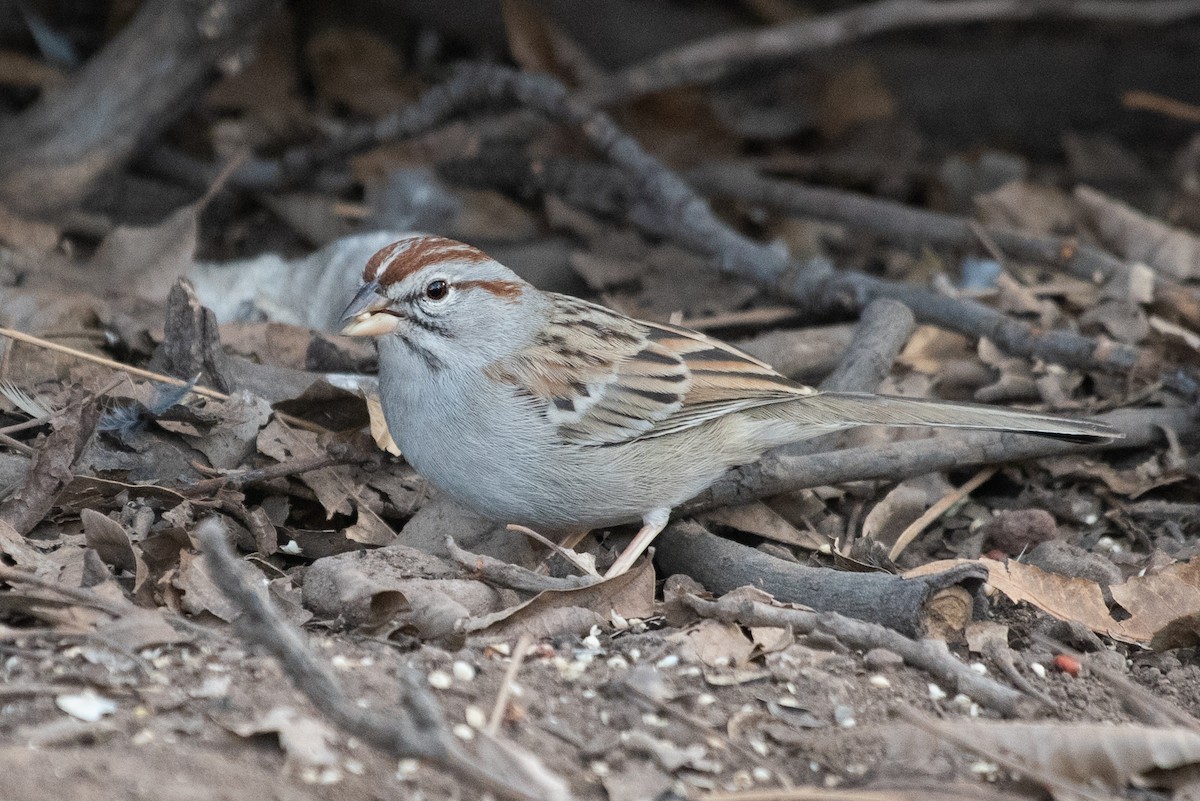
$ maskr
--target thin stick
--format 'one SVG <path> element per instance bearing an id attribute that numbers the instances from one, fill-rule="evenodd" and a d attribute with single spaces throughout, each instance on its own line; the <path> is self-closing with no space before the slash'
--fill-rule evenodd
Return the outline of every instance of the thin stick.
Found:
<path id="1" fill-rule="evenodd" d="M 138 377 L 178 387 L 189 387 L 189 382 L 175 377 L 127 365 L 108 358 L 88 353 L 35 336 L 11 329 L 0 327 L 0 335 L 16 341 L 71 356 L 75 358 L 125 372 Z M 228 400 L 229 396 L 216 390 L 194 384 L 190 389 L 191 393 L 218 400 Z"/>
<path id="2" fill-rule="evenodd" d="M 26 455 L 34 455 L 35 449 L 1 432 L 0 433 L 0 446 L 4 446 L 10 448 Z"/>
<path id="3" fill-rule="evenodd" d="M 1130 90 L 1122 94 L 1121 102 L 1125 108 L 1150 111 L 1170 117 L 1192 123 L 1200 123 L 1200 106 L 1189 103 L 1155 93 L 1141 90 Z"/>
<path id="4" fill-rule="evenodd" d="M 527 632 L 519 637 L 514 649 L 511 660 L 500 687 L 487 725 L 486 731 L 493 736 L 497 735 L 510 697 L 513 684 L 528 651 L 533 643 L 533 639 Z"/>
<path id="5" fill-rule="evenodd" d="M 982 469 L 960 487 L 948 493 L 941 498 L 902 532 L 889 552 L 889 559 L 894 561 L 913 540 L 952 506 L 991 478 L 999 470 L 998 466 L 992 465 Z"/>
<path id="6" fill-rule="evenodd" d="M 523 534 L 545 546 L 562 557 L 584 574 L 598 578 L 599 574 L 595 568 L 594 564 L 589 564 L 588 560 L 582 558 L 578 552 L 555 543 L 533 529 L 517 524 L 508 524 L 505 529 Z"/>

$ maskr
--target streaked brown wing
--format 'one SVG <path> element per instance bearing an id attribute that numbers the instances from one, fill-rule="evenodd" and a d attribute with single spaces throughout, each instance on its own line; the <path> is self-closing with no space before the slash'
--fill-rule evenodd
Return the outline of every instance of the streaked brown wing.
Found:
<path id="1" fill-rule="evenodd" d="M 556 295 L 556 316 L 529 347 L 488 369 L 491 378 L 510 383 L 543 404 L 543 410 L 566 442 L 581 445 L 606 445 L 679 432 L 736 411 L 779 402 L 815 392 L 781 376 L 764 363 L 724 343 L 688 329 L 633 320 L 608 309 L 567 296 Z"/>

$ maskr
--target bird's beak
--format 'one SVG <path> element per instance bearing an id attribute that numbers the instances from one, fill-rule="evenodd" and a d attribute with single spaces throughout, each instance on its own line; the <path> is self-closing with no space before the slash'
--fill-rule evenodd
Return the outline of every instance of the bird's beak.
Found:
<path id="1" fill-rule="evenodd" d="M 341 321 L 343 325 L 340 334 L 347 336 L 380 336 L 394 331 L 402 318 L 389 310 L 391 302 L 387 297 L 379 293 L 379 284 L 374 280 L 363 285 L 358 291 L 343 313 Z"/>

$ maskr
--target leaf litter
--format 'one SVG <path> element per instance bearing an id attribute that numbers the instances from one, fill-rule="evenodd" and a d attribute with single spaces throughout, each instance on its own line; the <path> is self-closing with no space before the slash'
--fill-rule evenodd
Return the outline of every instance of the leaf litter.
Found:
<path id="1" fill-rule="evenodd" d="M 337 732 L 291 693 L 275 665 L 232 641 L 225 626 L 241 612 L 215 586 L 189 535 L 200 520 L 217 515 L 246 557 L 239 572 L 298 624 L 363 704 L 395 697 L 394 675 L 406 667 L 452 678 L 436 691 L 455 735 L 464 739 L 506 682 L 502 737 L 544 757 L 581 797 L 619 799 L 807 783 L 862 783 L 869 754 L 880 753 L 879 776 L 921 777 L 936 745 L 889 720 L 895 704 L 935 711 L 977 743 L 1081 784 L 1172 786 L 1198 760 L 1191 730 L 1133 725 L 1115 690 L 1090 673 L 1061 674 L 1031 636 L 1060 620 L 1113 641 L 1131 678 L 1196 714 L 1200 677 L 1191 661 L 1200 616 L 1195 451 L 1189 440 L 1121 456 L 1067 456 L 1004 469 L 945 510 L 896 559 L 905 567 L 985 566 L 996 630 L 968 629 L 962 659 L 1009 652 L 1010 668 L 1057 706 L 1002 724 L 967 696 L 932 692 L 927 674 L 875 650 L 860 655 L 821 633 L 707 618 L 675 619 L 649 561 L 621 578 L 560 589 L 514 589 L 483 569 L 412 548 L 398 535 L 433 495 L 390 443 L 370 378 L 374 354 L 331 333 L 364 259 L 402 232 L 368 229 L 410 221 L 473 241 L 502 243 L 514 265 L 531 265 L 541 280 L 656 320 L 702 319 L 731 341 L 768 334 L 804 338 L 803 320 L 744 280 L 718 276 L 676 244 L 648 241 L 617 220 L 491 188 L 460 187 L 435 168 L 495 141 L 528 138 L 541 155 L 560 152 L 564 140 L 512 118 L 494 129 L 489 122 L 454 122 L 422 142 L 385 145 L 355 158 L 348 175 L 362 191 L 271 192 L 254 203 L 271 215 L 242 219 L 204 200 L 178 206 L 150 225 L 109 208 L 110 223 L 77 254 L 78 233 L 0 210 L 4 322 L 35 320 L 38 333 L 142 366 L 163 341 L 162 302 L 181 275 L 194 282 L 196 304 L 212 308 L 222 352 L 241 370 L 227 399 L 187 392 L 163 407 L 164 385 L 56 356 L 26 345 L 3 348 L 0 425 L 22 448 L 6 448 L 0 527 L 0 640 L 13 651 L 3 667 L 4 687 L 29 690 L 4 712 L 4 730 L 84 764 L 96 754 L 114 796 L 123 774 L 167 778 L 210 764 L 214 725 L 243 738 L 272 737 L 265 767 L 221 755 L 225 775 L 305 798 L 307 784 L 337 783 L 348 796 L 452 793 L 447 777 L 393 766 Z M 1147 170 L 1091 136 L 1064 142 L 1075 180 L 1107 179 L 1102 191 L 1080 184 L 1068 193 L 1010 153 L 940 152 L 941 165 L 920 164 L 940 146 L 897 131 L 911 101 L 869 55 L 819 76 L 798 74 L 772 86 L 808 87 L 807 113 L 790 94 L 758 119 L 727 110 L 752 107 L 735 81 L 711 101 L 680 91 L 626 110 L 625 123 L 681 165 L 784 149 L 768 129 L 817 138 L 818 174 L 835 175 L 846 154 L 889 168 L 849 182 L 955 209 L 974 207 L 978 221 L 1037 235 L 1067 234 L 1105 245 L 1130 264 L 1130 297 L 1014 259 L 1003 263 L 887 247 L 835 227 L 747 208 L 745 223 L 782 236 L 807 257 L 870 264 L 895 277 L 931 271 L 935 285 L 957 293 L 956 267 L 985 277 L 968 284 L 983 302 L 1042 327 L 1070 326 L 1148 348 L 1173 365 L 1194 362 L 1198 334 L 1185 306 L 1164 303 L 1160 282 L 1196 279 L 1195 214 L 1183 176 L 1170 219 L 1110 182 L 1144 180 Z M 408 54 L 372 27 L 334 25 L 309 34 L 291 12 L 272 23 L 271 43 L 241 76 L 228 76 L 200 102 L 213 119 L 191 142 L 231 159 L 249 141 L 272 148 L 410 103 L 426 81 L 411 63 L 440 58 L 427 36 Z M 713 528 L 786 560 L 824 564 L 847 538 L 864 567 L 967 475 L 812 490 L 706 514 Z M 1159 388 L 1008 356 L 998 345 L 923 326 L 909 342 L 886 388 L 1067 409 L 1176 402 Z M 582 83 L 604 79 L 557 22 L 526 3 L 505 3 L 506 34 L 517 62 Z M 627 681 L 657 687 L 655 697 L 690 723 L 616 691 Z M 1060 570 L 1054 573 L 1031 550 L 1041 543 L 1067 544 Z M 513 642 L 525 634 L 537 641 L 513 678 L 508 676 Z M 64 391 L 76 384 L 98 394 L 109 422 L 88 428 L 99 407 Z M 548 580 L 581 579 L 553 558 L 546 577 L 531 560 L 518 566 Z M 483 531 L 469 547 L 493 557 L 507 541 Z M 603 532 L 579 545 L 602 559 L 613 546 Z M 14 752 L 13 787 L 37 764 Z M 975 782 L 979 762 L 955 770 L 956 782 Z M 94 295 L 80 274 L 112 278 Z M 127 736 L 135 750 L 110 745 L 113 732 Z M 10 259 L 36 283 L 10 278 Z"/>

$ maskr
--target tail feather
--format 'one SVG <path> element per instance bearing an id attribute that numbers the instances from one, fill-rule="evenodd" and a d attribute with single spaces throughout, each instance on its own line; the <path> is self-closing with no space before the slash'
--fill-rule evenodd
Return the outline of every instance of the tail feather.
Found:
<path id="1" fill-rule="evenodd" d="M 816 426 L 825 425 L 834 420 L 853 425 L 923 426 L 1029 433 L 1074 442 L 1102 442 L 1123 438 L 1124 434 L 1099 421 L 1066 418 L 995 406 L 855 393 L 820 393 L 789 403 L 789 418 Z"/>

